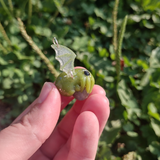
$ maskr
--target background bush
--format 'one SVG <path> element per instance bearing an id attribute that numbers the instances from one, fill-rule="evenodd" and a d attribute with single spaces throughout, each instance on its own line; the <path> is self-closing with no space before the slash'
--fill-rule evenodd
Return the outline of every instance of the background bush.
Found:
<path id="1" fill-rule="evenodd" d="M 23 0 L 23 4 L 20 0 L 0 0 L 0 96 L 0 101 L 11 106 L 10 112 L 1 120 L 1 124 L 9 123 L 15 117 L 38 96 L 41 88 L 45 81 L 49 81 L 54 82 L 55 78 L 53 74 L 49 71 L 47 66 L 37 53 L 32 48 L 23 36 L 22 36 L 17 18 L 21 18 L 25 25 L 25 29 L 34 42 L 42 51 L 57 71 L 59 71 L 59 64 L 55 59 L 55 54 L 51 46 L 53 37 L 57 37 L 59 43 L 72 49 L 77 55 L 75 66 L 80 65 L 85 67 L 91 71 L 95 78 L 97 84 L 101 85 L 105 90 L 110 102 L 111 114 L 100 140 L 96 160 L 124 160 L 128 159 L 149 160 L 160 159 L 160 63 L 160 4 L 159 0 L 125 0 L 119 2 L 117 20 L 118 31 L 125 16 L 128 15 L 128 19 L 122 47 L 122 57 L 121 64 L 124 60 L 124 67 L 121 65 L 122 69 L 120 75 L 120 79 L 117 84 L 117 75 L 115 65 L 117 62 L 113 44 L 113 18 L 112 14 L 115 2 L 111 0 L 106 1 L 90 0 Z M 67 107 L 62 113 L 62 117 L 67 113 Z"/>

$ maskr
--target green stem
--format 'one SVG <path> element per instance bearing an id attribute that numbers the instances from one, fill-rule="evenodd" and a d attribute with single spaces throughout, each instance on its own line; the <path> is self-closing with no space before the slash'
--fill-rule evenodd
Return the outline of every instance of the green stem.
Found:
<path id="1" fill-rule="evenodd" d="M 71 4 L 74 0 L 69 0 L 66 2 L 66 6 L 67 5 Z"/>
<path id="2" fill-rule="evenodd" d="M 6 47 L 2 47 L 4 46 L 0 43 L 0 48 L 5 54 L 9 52 L 4 48 Z"/>
<path id="3" fill-rule="evenodd" d="M 36 0 L 35 8 L 37 12 L 38 10 L 38 8 L 39 0 Z"/>
<path id="4" fill-rule="evenodd" d="M 113 41 L 114 51 L 116 54 L 117 48 L 117 16 L 118 10 L 119 0 L 115 0 L 115 3 L 112 15 L 113 17 Z"/>
<path id="5" fill-rule="evenodd" d="M 12 0 L 8 0 L 8 2 L 10 9 L 11 13 L 13 13 L 13 5 Z"/>
<path id="6" fill-rule="evenodd" d="M 57 10 L 54 15 L 50 18 L 48 23 L 47 23 L 46 27 L 49 27 L 52 22 L 53 24 L 53 22 L 59 13 Z"/>
<path id="7" fill-rule="evenodd" d="M 4 38 L 10 46 L 12 45 L 10 40 L 7 35 L 0 21 L 0 31 L 2 34 Z"/>
<path id="8" fill-rule="evenodd" d="M 2 5 L 2 6 L 6 12 L 11 18 L 12 16 L 6 5 L 3 0 L 0 0 L 0 1 Z"/>
<path id="9" fill-rule="evenodd" d="M 65 1 L 66 0 L 61 0 L 61 4 L 60 1 L 56 0 L 54 0 L 55 5 L 60 13 L 62 13 L 63 12 L 62 7 Z"/>
<path id="10" fill-rule="evenodd" d="M 33 49 L 33 51 L 34 49 L 36 53 L 43 59 L 46 64 L 48 68 L 55 77 L 59 76 L 58 75 L 58 73 L 54 67 L 50 62 L 49 60 L 42 52 L 38 47 L 33 41 L 32 39 L 27 33 L 24 27 L 24 25 L 20 18 L 16 19 L 18 20 L 21 33 L 26 41 L 28 42 Z"/>
<path id="11" fill-rule="evenodd" d="M 28 24 L 32 23 L 31 22 L 32 12 L 32 0 L 29 0 L 28 7 Z"/>
<path id="12" fill-rule="evenodd" d="M 55 14 L 50 18 L 48 23 L 47 23 L 46 27 L 49 27 L 52 22 L 53 24 L 53 22 L 59 13 L 62 13 L 62 7 L 65 1 L 66 0 L 62 0 L 61 3 L 57 0 L 54 0 L 55 5 L 57 9 L 55 12 Z"/>
<path id="13" fill-rule="evenodd" d="M 128 16 L 126 15 L 122 23 L 121 28 L 119 35 L 118 44 L 116 54 L 116 65 L 117 79 L 117 83 L 119 81 L 120 77 L 120 73 L 121 65 L 120 67 L 121 55 L 121 51 L 123 39 L 126 27 Z"/>

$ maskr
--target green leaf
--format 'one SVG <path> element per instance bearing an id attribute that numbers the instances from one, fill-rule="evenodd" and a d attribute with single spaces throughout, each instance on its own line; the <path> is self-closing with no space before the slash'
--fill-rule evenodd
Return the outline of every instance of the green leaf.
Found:
<path id="1" fill-rule="evenodd" d="M 98 49 L 100 57 L 108 57 L 109 55 L 109 54 L 106 48 L 103 48 L 99 47 Z"/>
<path id="2" fill-rule="evenodd" d="M 10 38 L 10 39 L 13 45 L 14 43 L 15 45 L 20 43 L 21 41 L 18 36 L 13 36 L 13 34 Z"/>
<path id="3" fill-rule="evenodd" d="M 149 146 L 149 148 L 150 152 L 154 154 L 155 156 L 156 154 L 159 159 L 160 157 L 160 151 L 159 153 L 160 149 L 160 143 L 157 141 L 153 141 Z"/>
<path id="4" fill-rule="evenodd" d="M 128 124 L 127 122 L 124 126 L 123 124 L 123 128 L 126 132 L 129 131 L 133 131 L 134 127 L 134 125 L 128 122 Z"/>
<path id="5" fill-rule="evenodd" d="M 99 17 L 105 20 L 106 19 L 106 15 L 104 11 L 101 9 L 95 8 L 94 11 L 97 17 Z"/>
<path id="6" fill-rule="evenodd" d="M 155 48 L 157 49 L 152 50 L 152 51 L 149 62 L 150 62 L 150 67 L 153 68 L 160 68 L 160 47 Z"/>
<path id="7" fill-rule="evenodd" d="M 18 34 L 20 31 L 17 23 L 14 19 L 14 24 L 13 22 L 10 26 L 9 24 L 9 29 L 11 34 Z"/>
<path id="8" fill-rule="evenodd" d="M 4 89 L 10 89 L 12 84 L 12 80 L 9 78 L 4 78 L 2 84 Z"/>
<path id="9" fill-rule="evenodd" d="M 24 72 L 19 69 L 15 68 L 14 71 L 14 76 L 16 75 L 19 79 L 20 84 L 25 84 L 24 77 Z M 16 77 L 14 77 L 14 78 L 15 78 Z"/>
<path id="10" fill-rule="evenodd" d="M 147 70 L 149 67 L 147 63 L 146 62 L 146 61 L 139 59 L 138 61 L 137 59 L 137 64 L 143 68 L 145 70 Z"/>
<path id="11" fill-rule="evenodd" d="M 155 26 L 148 21 L 147 20 L 143 20 L 143 23 L 145 27 L 149 29 L 153 29 L 154 27 Z"/>
<path id="12" fill-rule="evenodd" d="M 158 0 L 143 0 L 143 6 L 145 10 L 154 10 L 160 6 L 160 1 Z"/>
<path id="13" fill-rule="evenodd" d="M 111 120 L 113 121 L 109 121 L 111 122 L 106 126 L 101 138 L 102 141 L 106 141 L 107 143 L 108 144 L 113 143 L 115 139 L 119 136 L 122 125 L 120 120 Z"/>
<path id="14" fill-rule="evenodd" d="M 38 60 L 34 60 L 33 65 L 38 68 L 42 67 L 41 66 L 41 62 Z"/>
<path id="15" fill-rule="evenodd" d="M 121 104 L 125 107 L 128 114 L 127 113 L 128 119 L 129 119 L 135 123 L 136 125 L 140 125 L 140 123 L 138 119 L 137 121 L 137 117 L 141 117 L 141 110 L 138 106 L 137 100 L 135 98 L 132 92 L 129 88 L 130 87 L 127 87 L 124 80 L 122 80 L 118 83 L 117 90 L 118 94 L 121 101 Z"/>
<path id="16" fill-rule="evenodd" d="M 95 6 L 95 5 L 92 4 L 88 5 L 87 4 L 83 2 L 81 5 L 85 12 L 89 15 L 93 14 Z"/>
<path id="17" fill-rule="evenodd" d="M 140 84 L 140 85 L 144 87 L 145 86 L 150 82 L 150 78 L 152 74 L 154 71 L 152 68 L 149 68 L 142 78 Z"/>
<path id="18" fill-rule="evenodd" d="M 105 34 L 106 34 L 108 30 L 106 26 L 101 26 L 100 29 L 100 33 Z"/>
<path id="19" fill-rule="evenodd" d="M 25 93 L 22 97 L 24 101 L 27 101 L 28 99 L 28 97 Z"/>
<path id="20" fill-rule="evenodd" d="M 138 137 L 138 133 L 132 131 L 128 131 L 127 134 L 128 136 L 133 137 Z"/>
<path id="21" fill-rule="evenodd" d="M 2 90 L 0 90 L 0 95 L 3 95 L 4 93 L 4 91 Z"/>
<path id="22" fill-rule="evenodd" d="M 160 115 L 158 113 L 156 106 L 155 107 L 154 103 L 149 103 L 148 108 L 148 114 L 152 117 L 158 120 L 159 122 L 160 120 Z"/>
<path id="23" fill-rule="evenodd" d="M 74 41 L 72 45 L 72 48 L 75 50 L 83 51 L 87 46 L 88 42 L 88 37 L 86 36 L 82 37 L 75 37 Z"/>
<path id="24" fill-rule="evenodd" d="M 96 157 L 98 157 L 95 159 L 100 159 L 98 158 L 105 160 L 111 159 L 112 151 L 111 153 L 110 147 L 108 147 L 106 143 L 100 142 L 99 144 L 99 148 L 98 153 Z"/>
<path id="25" fill-rule="evenodd" d="M 7 61 L 2 57 L 0 57 L 0 65 L 6 65 L 7 63 Z"/>
<path id="26" fill-rule="evenodd" d="M 154 15 L 153 13 L 152 18 L 152 19 L 155 24 L 159 24 L 160 23 L 160 19 L 159 15 Z"/>
<path id="27" fill-rule="evenodd" d="M 110 76 L 105 76 L 104 79 L 105 81 L 110 82 L 114 82 L 114 77 Z"/>
<path id="28" fill-rule="evenodd" d="M 159 138 L 160 136 L 160 121 L 157 121 L 152 118 L 151 121 L 151 125 L 155 133 Z"/>
<path id="29" fill-rule="evenodd" d="M 91 26 L 95 23 L 95 19 L 93 17 L 89 17 L 88 21 L 89 19 L 89 23 Z"/>
<path id="30" fill-rule="evenodd" d="M 122 105 L 126 106 L 124 107 L 138 108 L 137 100 L 135 99 L 133 95 L 131 90 L 127 87 L 124 80 L 121 80 L 118 84 L 118 89 L 117 89 L 119 97 L 120 97 Z"/>
<path id="31" fill-rule="evenodd" d="M 63 5 L 64 1 L 60 0 L 62 1 L 58 0 L 60 1 L 56 0 L 54 0 L 52 1 L 56 4 L 55 5 L 60 13 L 63 15 L 65 14 L 65 11 L 62 5 Z"/>
<path id="32" fill-rule="evenodd" d="M 46 27 L 42 26 L 33 26 L 33 28 L 36 34 L 39 35 L 47 37 L 50 37 L 52 33 L 50 29 Z"/>
<path id="33" fill-rule="evenodd" d="M 155 136 L 154 130 L 153 130 L 151 125 L 149 124 L 141 126 L 140 131 L 141 129 L 142 135 L 142 137 L 147 138 L 147 142 L 150 144 L 153 140 L 157 139 L 156 134 Z"/>
<path id="34" fill-rule="evenodd" d="M 4 91 L 2 90 L 0 90 L 0 99 L 3 99 L 4 98 L 3 94 L 4 96 Z"/>
<path id="35" fill-rule="evenodd" d="M 7 69 L 5 69 L 2 71 L 2 75 L 5 77 L 8 77 L 9 76 L 11 72 Z"/>
<path id="36" fill-rule="evenodd" d="M 57 33 L 57 37 L 61 38 L 65 38 L 64 37 L 69 31 L 69 27 L 67 26 L 63 27 L 61 27 L 57 30 L 56 35 Z"/>

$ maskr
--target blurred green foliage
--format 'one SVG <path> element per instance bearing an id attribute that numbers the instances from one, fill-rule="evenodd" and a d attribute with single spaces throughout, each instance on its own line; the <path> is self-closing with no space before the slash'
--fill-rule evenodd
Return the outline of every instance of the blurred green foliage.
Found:
<path id="1" fill-rule="evenodd" d="M 54 58 L 55 54 L 51 47 L 53 37 L 57 37 L 59 43 L 72 49 L 77 55 L 75 65 L 80 65 L 85 67 L 91 71 L 95 78 L 97 84 L 101 85 L 105 90 L 110 102 L 111 114 L 100 140 L 96 160 L 117 160 L 124 159 L 153 160 L 160 159 L 160 75 L 160 34 L 158 34 L 160 29 L 160 0 L 125 0 L 119 2 L 117 26 L 119 30 L 125 16 L 128 15 L 128 19 L 122 47 L 122 57 L 124 61 L 124 69 L 122 66 L 121 78 L 117 86 L 117 75 L 115 67 L 115 56 L 113 44 L 113 22 L 112 13 L 114 6 L 114 0 L 103 1 L 93 0 L 41 0 L 24 0 L 23 3 L 19 0 L 10 0 L 6 1 L 0 0 L 0 21 L 8 37 L 6 37 L 1 27 L 0 31 L 0 101 L 11 104 L 12 109 L 6 116 L 1 123 L 6 123 L 16 116 L 37 97 L 44 82 L 49 81 L 54 82 L 55 78 L 50 72 L 43 61 L 25 40 L 22 36 L 16 18 L 19 17 L 23 20 L 27 32 L 36 44 L 49 59 L 56 69 L 59 70 L 59 64 Z M 66 115 L 67 109 L 62 112 L 62 116 Z"/>

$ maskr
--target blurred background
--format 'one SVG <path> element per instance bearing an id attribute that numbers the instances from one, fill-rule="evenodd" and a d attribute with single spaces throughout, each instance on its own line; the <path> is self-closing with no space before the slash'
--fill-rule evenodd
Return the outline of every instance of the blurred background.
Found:
<path id="1" fill-rule="evenodd" d="M 96 84 L 100 85 L 104 88 L 109 99 L 111 112 L 109 120 L 100 139 L 97 153 L 96 160 L 155 160 L 160 159 L 160 0 L 118 0 L 56 0 L 0 0 L 0 129 L 6 127 L 17 116 L 39 95 L 42 85 L 47 81 L 55 82 L 55 76 L 48 68 L 47 64 L 51 63 L 57 73 L 59 70 L 59 63 L 55 59 L 55 53 L 51 46 L 53 37 L 57 38 L 60 44 L 67 46 L 75 52 L 77 56 L 74 66 L 82 66 L 90 70 L 95 78 Z M 70 105 L 62 111 L 60 119 L 62 119 L 70 108 Z M 47 57 L 47 60 L 43 58 L 42 53 Z M 129 18 L 123 21 L 127 14 Z M 127 23 L 125 32 L 124 34 L 125 23 Z"/>

